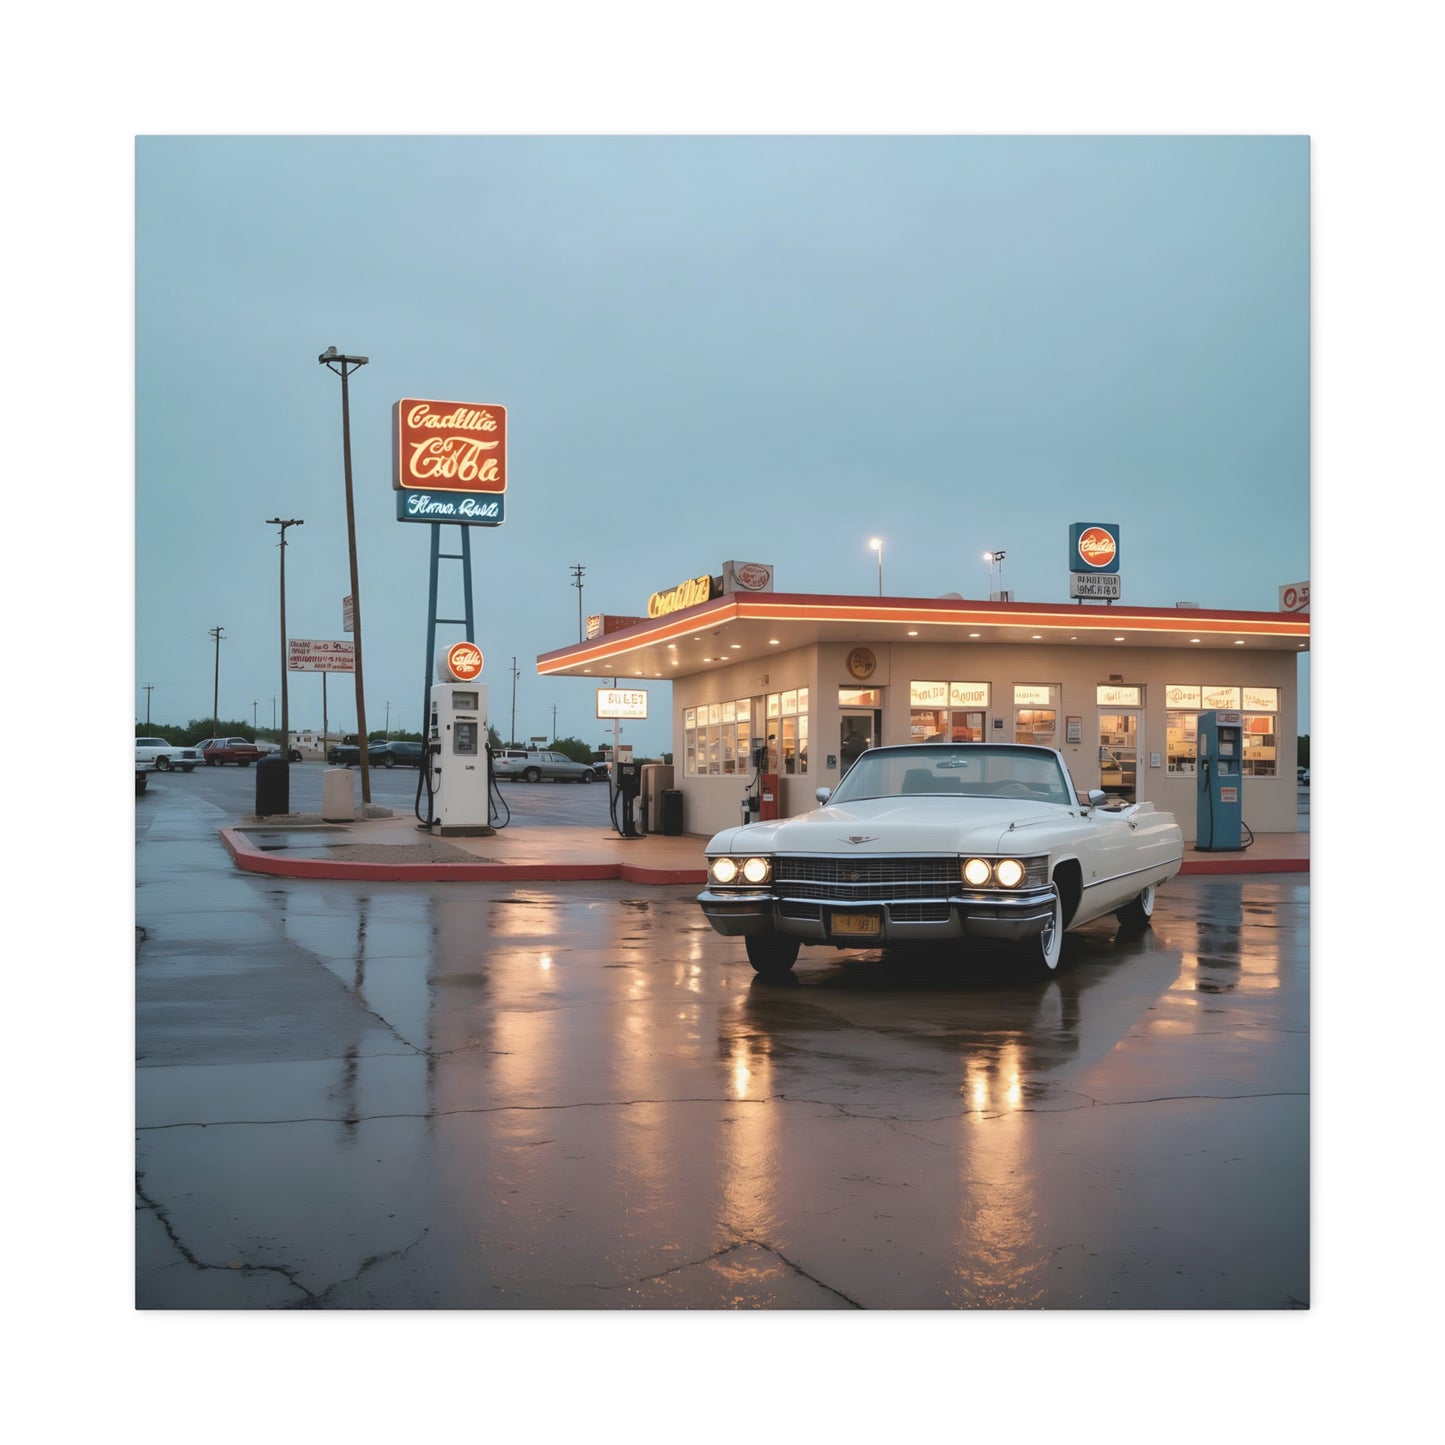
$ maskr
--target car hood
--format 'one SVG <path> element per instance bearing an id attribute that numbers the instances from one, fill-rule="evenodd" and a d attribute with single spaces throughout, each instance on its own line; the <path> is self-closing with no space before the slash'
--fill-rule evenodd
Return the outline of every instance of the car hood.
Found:
<path id="1" fill-rule="evenodd" d="M 707 845 L 706 853 L 779 852 L 793 854 L 895 854 L 1022 851 L 1028 847 L 1027 830 L 1066 820 L 1073 812 L 1059 805 L 998 798 L 915 797 L 862 800 L 852 804 L 830 805 L 795 818 L 742 825 L 720 831 Z"/>

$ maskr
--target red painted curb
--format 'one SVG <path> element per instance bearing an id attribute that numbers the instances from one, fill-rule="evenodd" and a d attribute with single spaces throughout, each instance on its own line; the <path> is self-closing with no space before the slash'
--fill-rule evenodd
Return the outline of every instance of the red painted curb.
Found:
<path id="1" fill-rule="evenodd" d="M 1309 859 L 1290 858 L 1249 860 L 1242 858 L 1220 859 L 1186 859 L 1181 868 L 1181 876 L 1229 874 L 1307 873 L 1311 870 Z"/>
<path id="2" fill-rule="evenodd" d="M 670 868 L 617 862 L 576 864 L 514 863 L 426 863 L 396 864 L 290 857 L 253 848 L 236 829 L 220 829 L 222 841 L 240 869 L 266 875 L 343 881 L 484 882 L 530 881 L 551 882 L 619 880 L 646 886 L 701 885 L 707 881 L 705 869 Z M 1250 859 L 1235 855 L 1213 859 L 1185 858 L 1180 876 L 1300 873 L 1309 873 L 1309 858 Z"/>

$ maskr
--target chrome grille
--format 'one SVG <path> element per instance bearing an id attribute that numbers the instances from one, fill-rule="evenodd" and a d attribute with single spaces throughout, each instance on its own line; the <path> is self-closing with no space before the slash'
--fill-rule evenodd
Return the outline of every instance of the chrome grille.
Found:
<path id="1" fill-rule="evenodd" d="M 952 907 L 946 903 L 910 903 L 891 904 L 888 910 L 890 921 L 897 923 L 947 923 L 952 916 Z"/>
<path id="2" fill-rule="evenodd" d="M 960 886 L 958 856 L 938 857 L 859 858 L 779 855 L 775 860 L 775 888 L 779 893 L 793 899 L 809 899 L 838 903 L 885 902 L 905 898 L 913 901 L 944 900 L 957 893 Z"/>

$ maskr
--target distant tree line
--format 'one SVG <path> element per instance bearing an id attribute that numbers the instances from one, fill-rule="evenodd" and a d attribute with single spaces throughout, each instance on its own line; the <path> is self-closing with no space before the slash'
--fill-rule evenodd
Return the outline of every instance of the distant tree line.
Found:
<path id="1" fill-rule="evenodd" d="M 211 737 L 243 737 L 252 742 L 271 742 L 279 745 L 280 739 L 279 729 L 254 726 L 242 720 L 208 719 L 192 720 L 184 726 L 165 724 L 136 724 L 135 736 L 158 737 L 179 746 L 187 746 Z M 375 740 L 380 740 L 385 736 L 399 740 L 422 741 L 421 733 L 394 729 L 388 735 L 378 731 L 370 735 Z M 293 735 L 310 729 L 292 728 Z M 347 735 L 353 742 L 355 735 Z"/>
<path id="2" fill-rule="evenodd" d="M 270 742 L 280 745 L 279 729 L 259 728 L 242 720 L 208 719 L 192 720 L 184 726 L 168 724 L 136 724 L 135 736 L 158 737 L 179 746 L 187 746 L 211 737 L 242 737 L 253 742 Z M 591 763 L 599 752 L 575 737 L 557 739 L 545 745 L 547 749 L 558 752 L 577 762 Z M 393 728 L 388 735 L 378 730 L 369 735 L 373 742 L 388 738 L 422 742 L 422 733 Z M 494 751 L 504 747 L 535 747 L 531 742 L 503 743 L 495 726 L 488 725 L 489 744 Z M 355 734 L 337 735 L 344 741 L 356 742 Z M 671 763 L 672 755 L 665 752 L 659 760 Z M 1307 766 L 1307 739 L 1302 739 L 1305 749 L 1303 761 Z M 309 730 L 293 727 L 293 734 Z M 659 761 L 639 757 L 638 762 Z"/>

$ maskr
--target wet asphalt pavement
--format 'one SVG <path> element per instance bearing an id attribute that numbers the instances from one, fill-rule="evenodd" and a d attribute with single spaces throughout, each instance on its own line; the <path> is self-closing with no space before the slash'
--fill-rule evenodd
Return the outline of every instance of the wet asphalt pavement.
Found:
<path id="1" fill-rule="evenodd" d="M 137 1305 L 143 1309 L 1296 1309 L 1310 1302 L 1308 876 L 1177 879 L 1161 892 L 1152 931 L 1120 938 L 1108 921 L 1067 937 L 1060 975 L 1024 981 L 996 963 L 804 949 L 792 988 L 756 983 L 739 943 L 714 936 L 695 906 L 696 889 L 623 884 L 361 884 L 257 877 L 236 871 L 215 833 L 238 816 L 198 777 L 158 779 L 137 806 Z"/>

